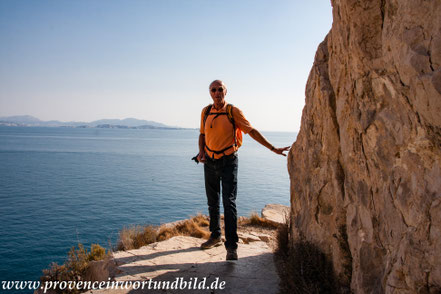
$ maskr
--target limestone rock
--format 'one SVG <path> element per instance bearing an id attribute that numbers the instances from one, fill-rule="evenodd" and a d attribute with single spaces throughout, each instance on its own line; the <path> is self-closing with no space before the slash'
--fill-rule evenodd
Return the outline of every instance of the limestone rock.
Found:
<path id="1" fill-rule="evenodd" d="M 262 217 L 273 222 L 277 224 L 284 224 L 286 219 L 287 216 L 288 218 L 290 208 L 287 206 L 279 204 L 268 204 L 263 208 L 261 213 Z"/>
<path id="2" fill-rule="evenodd" d="M 314 243 L 330 256 L 341 281 L 357 293 L 434 293 L 441 288 L 441 54 L 441 2 L 418 0 L 375 0 L 369 1 L 333 0 L 333 27 L 318 48 L 306 88 L 306 103 L 303 112 L 300 132 L 290 152 L 288 166 L 291 182 L 292 238 L 304 238 Z"/>
<path id="3" fill-rule="evenodd" d="M 107 281 L 109 277 L 113 277 L 120 272 L 117 268 L 115 263 L 113 259 L 109 258 L 106 258 L 106 259 L 98 261 L 92 261 L 89 263 L 85 273 L 84 280 L 89 281 Z"/>
<path id="4" fill-rule="evenodd" d="M 244 242 L 242 243 L 249 244 L 250 242 L 254 242 L 261 241 L 261 239 L 257 236 L 253 234 L 250 233 L 238 232 L 238 237 Z"/>
<path id="5" fill-rule="evenodd" d="M 200 244 L 205 240 L 186 236 L 177 236 L 165 241 L 154 243 L 135 250 L 114 252 L 114 260 L 118 266 L 119 273 L 115 276 L 115 281 L 147 281 L 151 279 L 159 284 L 167 281 L 171 283 L 181 278 L 186 282 L 197 279 L 198 283 L 205 277 L 207 281 L 206 286 L 210 286 L 218 278 L 220 282 L 225 280 L 225 288 L 221 290 L 208 290 L 204 291 L 191 289 L 148 289 L 146 284 L 144 290 L 140 288 L 93 290 L 88 293 L 124 294 L 129 293 L 239 293 L 278 293 L 278 278 L 274 264 L 272 251 L 267 244 L 261 241 L 253 242 L 247 245 L 240 243 L 238 249 L 239 261 L 225 261 L 226 251 L 223 245 L 206 250 L 200 250 Z"/>
<path id="6" fill-rule="evenodd" d="M 271 238 L 272 237 L 268 234 L 257 232 L 251 232 L 251 234 L 257 237 L 262 241 L 267 242 L 269 242 Z"/>

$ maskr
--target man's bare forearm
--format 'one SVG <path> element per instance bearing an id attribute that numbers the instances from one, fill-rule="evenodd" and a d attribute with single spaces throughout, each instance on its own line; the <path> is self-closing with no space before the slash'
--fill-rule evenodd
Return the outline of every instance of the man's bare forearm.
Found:
<path id="1" fill-rule="evenodd" d="M 259 131 L 255 129 L 252 129 L 248 134 L 255 140 L 262 145 L 266 147 L 271 150 L 275 149 L 274 148 L 274 147 Z"/>
<path id="2" fill-rule="evenodd" d="M 280 155 L 285 156 L 284 152 L 289 151 L 290 147 L 289 146 L 285 147 L 279 148 L 274 147 L 261 133 L 255 129 L 254 129 L 249 132 L 249 135 L 255 140 L 272 151 Z"/>

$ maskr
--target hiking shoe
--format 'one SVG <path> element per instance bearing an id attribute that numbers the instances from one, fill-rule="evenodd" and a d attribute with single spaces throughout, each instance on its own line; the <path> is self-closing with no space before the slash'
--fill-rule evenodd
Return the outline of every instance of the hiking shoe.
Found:
<path id="1" fill-rule="evenodd" d="M 227 249 L 226 261 L 227 260 L 238 260 L 237 249 L 234 249 L 231 248 Z"/>
<path id="2" fill-rule="evenodd" d="M 209 249 L 213 247 L 221 245 L 222 243 L 221 237 L 217 237 L 219 238 L 209 238 L 206 242 L 202 243 L 200 248 L 203 249 Z"/>

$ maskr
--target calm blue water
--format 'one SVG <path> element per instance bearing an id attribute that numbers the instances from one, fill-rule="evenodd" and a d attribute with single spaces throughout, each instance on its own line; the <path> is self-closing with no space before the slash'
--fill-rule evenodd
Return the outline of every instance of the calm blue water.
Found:
<path id="1" fill-rule="evenodd" d="M 115 245 L 118 233 L 123 227 L 133 224 L 158 224 L 182 219 L 200 212 L 208 214 L 203 183 L 203 166 L 190 160 L 197 152 L 198 130 L 144 130 L 0 127 L 0 280 L 38 280 L 42 270 L 52 261 L 63 263 L 70 247 L 80 242 L 88 246 L 92 243 L 98 243 L 106 247 Z M 253 210 L 258 212 L 268 203 L 278 203 L 289 205 L 289 180 L 286 164 L 286 157 L 278 156 L 252 140 L 246 135 L 239 155 L 238 214 L 249 215 Z M 275 146 L 289 146 L 295 141 L 295 133 L 263 133 Z"/>

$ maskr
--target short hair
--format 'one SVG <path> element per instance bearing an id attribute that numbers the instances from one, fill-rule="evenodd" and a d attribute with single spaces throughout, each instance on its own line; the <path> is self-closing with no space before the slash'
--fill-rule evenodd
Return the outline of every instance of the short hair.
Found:
<path id="1" fill-rule="evenodd" d="M 224 82 L 220 80 L 216 79 L 217 80 L 212 81 L 209 86 L 209 89 L 211 89 L 211 88 L 214 83 L 218 83 L 221 84 L 226 90 L 226 86 Z"/>

